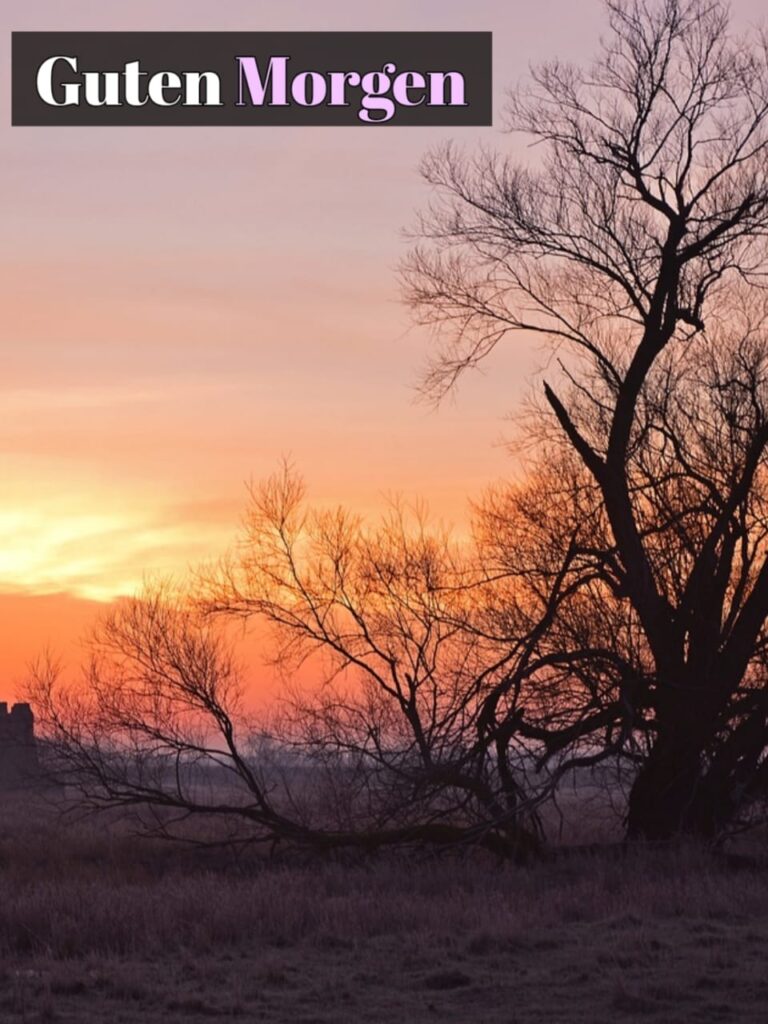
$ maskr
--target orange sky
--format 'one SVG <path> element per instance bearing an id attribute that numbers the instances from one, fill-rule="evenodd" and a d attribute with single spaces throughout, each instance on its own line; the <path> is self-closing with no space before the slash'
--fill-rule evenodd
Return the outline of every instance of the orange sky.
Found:
<path id="1" fill-rule="evenodd" d="M 0 138 L 2 373 L 0 380 L 0 597 L 3 676 L 13 682 L 44 644 L 75 658 L 74 643 L 99 603 L 136 589 L 145 574 L 176 572 L 222 551 L 234 538 L 248 480 L 268 474 L 288 452 L 307 478 L 312 498 L 375 512 L 386 492 L 422 495 L 439 516 L 461 523 L 468 498 L 511 468 L 500 442 L 508 413 L 543 354 L 523 345 L 504 351 L 437 413 L 414 402 L 413 388 L 429 345 L 399 303 L 394 269 L 405 248 L 401 232 L 428 197 L 415 169 L 427 146 L 444 139 L 511 145 L 496 129 L 99 129 L 9 128 L 10 30 L 105 29 L 147 30 L 492 29 L 496 94 L 525 74 L 528 60 L 557 55 L 581 60 L 592 51 L 603 18 L 599 0 L 502 0 L 394 2 L 375 12 L 351 0 L 305 2 L 234 0 L 218 5 L 188 0 L 95 3 L 5 0 L 0 43 L 4 113 Z M 732 5 L 740 18 L 762 13 L 754 0 Z"/>

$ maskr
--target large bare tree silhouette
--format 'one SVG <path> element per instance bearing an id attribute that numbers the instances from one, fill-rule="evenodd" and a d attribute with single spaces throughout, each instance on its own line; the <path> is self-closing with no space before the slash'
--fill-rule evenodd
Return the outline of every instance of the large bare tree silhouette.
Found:
<path id="1" fill-rule="evenodd" d="M 762 483 L 768 430 L 760 290 L 764 282 L 768 192 L 768 67 L 765 38 L 739 39 L 730 35 L 727 7 L 716 0 L 608 0 L 610 32 L 594 65 L 585 71 L 555 61 L 534 71 L 532 90 L 511 96 L 508 124 L 538 143 L 530 166 L 487 153 L 467 157 L 449 146 L 427 157 L 423 171 L 438 197 L 419 225 L 423 239 L 404 268 L 408 295 L 421 321 L 434 325 L 443 342 L 425 383 L 439 397 L 508 335 L 521 330 L 543 335 L 563 347 L 562 380 L 544 384 L 546 402 L 560 432 L 593 481 L 605 520 L 606 539 L 598 556 L 606 584 L 632 607 L 653 667 L 633 698 L 652 738 L 630 796 L 629 834 L 660 839 L 687 830 L 712 833 L 764 774 L 766 700 L 758 665 L 768 598 Z"/>

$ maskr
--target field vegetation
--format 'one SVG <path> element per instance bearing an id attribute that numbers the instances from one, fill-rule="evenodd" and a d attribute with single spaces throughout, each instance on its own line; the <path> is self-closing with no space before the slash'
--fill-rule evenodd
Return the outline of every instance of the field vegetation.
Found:
<path id="1" fill-rule="evenodd" d="M 4 1022 L 173 1022 L 221 1019 L 326 1024 L 439 1020 L 461 1022 L 585 1022 L 646 1020 L 664 1022 L 764 1022 L 768 990 L 763 963 L 768 952 L 768 873 L 747 847 L 717 853 L 690 846 L 578 846 L 522 868 L 478 850 L 383 854 L 377 857 L 266 856 L 263 851 L 192 847 L 134 836 L 129 818 L 73 820 L 47 801 L 25 798 L 0 803 L 0 1019 Z"/>

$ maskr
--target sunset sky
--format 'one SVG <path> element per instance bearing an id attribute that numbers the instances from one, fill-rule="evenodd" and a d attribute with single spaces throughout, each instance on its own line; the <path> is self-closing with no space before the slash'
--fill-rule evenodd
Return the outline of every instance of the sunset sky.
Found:
<path id="1" fill-rule="evenodd" d="M 3 122 L 0 132 L 0 194 L 2 198 L 2 355 L 0 441 L 3 487 L 0 503 L 0 605 L 4 630 L 2 673 L 9 686 L 23 674 L 25 663 L 47 643 L 68 655 L 96 605 L 136 589 L 145 574 L 176 572 L 224 550 L 235 537 L 248 479 L 265 476 L 288 453 L 307 478 L 311 498 L 375 512 L 387 492 L 423 496 L 437 516 L 461 524 L 468 498 L 511 469 L 502 445 L 507 415 L 545 355 L 532 345 L 505 349 L 438 412 L 414 401 L 414 386 L 429 347 L 426 333 L 412 328 L 399 299 L 394 269 L 406 248 L 402 233 L 429 196 L 416 171 L 420 156 L 433 144 L 450 137 L 464 144 L 520 145 L 498 132 L 504 89 L 525 75 L 528 61 L 553 56 L 583 60 L 593 51 L 604 20 L 600 0 L 500 0 L 400 2 L 374 6 L 343 0 L 319 3 L 174 0 L 165 3 L 7 0 L 2 9 Z M 10 30 L 492 30 L 497 127 L 493 129 L 260 128 L 10 128 Z M 757 0 L 734 0 L 737 25 L 764 15 Z"/>

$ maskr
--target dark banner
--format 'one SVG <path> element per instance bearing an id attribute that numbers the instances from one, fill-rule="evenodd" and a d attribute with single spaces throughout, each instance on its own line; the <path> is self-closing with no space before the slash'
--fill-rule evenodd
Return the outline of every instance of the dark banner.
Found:
<path id="1" fill-rule="evenodd" d="M 12 34 L 12 124 L 17 125 L 60 126 L 201 125 L 408 125 L 415 126 L 490 125 L 492 117 L 491 34 L 486 32 L 329 32 L 325 33 L 223 32 L 17 32 Z"/>

